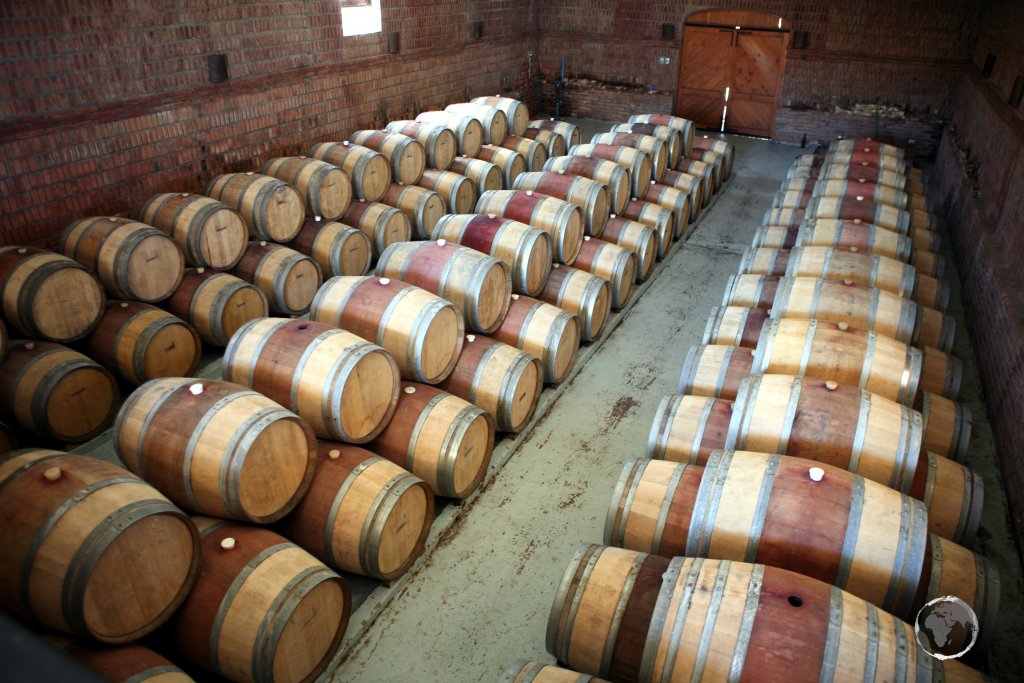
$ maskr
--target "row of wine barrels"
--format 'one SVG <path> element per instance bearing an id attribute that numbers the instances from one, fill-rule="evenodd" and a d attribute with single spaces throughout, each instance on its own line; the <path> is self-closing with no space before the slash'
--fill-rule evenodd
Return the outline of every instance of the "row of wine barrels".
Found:
<path id="1" fill-rule="evenodd" d="M 527 162 L 523 155 L 516 151 L 494 145 L 486 144 L 481 147 L 477 157 L 483 161 L 494 164 L 500 172 L 502 177 L 502 184 L 501 189 L 509 190 L 513 189 L 516 179 L 523 173 L 527 172 Z"/>
<path id="2" fill-rule="evenodd" d="M 564 156 L 568 147 L 563 136 L 550 130 L 546 130 L 538 128 L 529 128 L 521 134 L 527 138 L 538 142 L 546 151 L 548 158 L 555 157 Z"/>
<path id="3" fill-rule="evenodd" d="M 419 121 L 401 120 L 389 122 L 386 128 L 386 132 L 404 135 L 418 140 L 424 148 L 426 166 L 432 169 L 441 170 L 448 170 L 458 152 L 458 141 L 454 133 L 443 125 Z"/>
<path id="4" fill-rule="evenodd" d="M 429 123 L 444 126 L 455 134 L 458 144 L 458 155 L 462 157 L 476 158 L 484 141 L 484 133 L 482 125 L 478 120 L 472 117 L 446 111 L 430 111 L 421 113 L 416 117 L 416 121 Z"/>
<path id="5" fill-rule="evenodd" d="M 609 281 L 588 272 L 576 268 L 554 264 L 544 289 L 539 296 L 540 300 L 558 307 L 578 317 L 581 341 L 592 342 L 599 338 L 610 315 L 612 300 L 611 285 Z"/>
<path id="6" fill-rule="evenodd" d="M 582 211 L 577 205 L 552 197 L 530 191 L 511 191 L 503 190 L 482 193 L 477 203 L 476 212 L 482 214 L 493 214 L 531 225 L 547 233 L 551 237 L 554 249 L 554 260 L 562 264 L 571 265 L 576 258 L 582 245 L 585 227 Z"/>
<path id="7" fill-rule="evenodd" d="M 794 165 L 787 173 L 787 179 L 798 178 L 834 180 L 850 180 L 856 182 L 863 182 L 886 186 L 903 191 L 909 190 L 911 186 L 906 175 L 902 172 L 890 169 L 883 169 L 873 166 L 844 163 L 822 164 L 814 167 Z"/>
<path id="8" fill-rule="evenodd" d="M 319 267 L 323 276 L 328 277 L 351 275 L 361 275 L 369 271 L 373 258 L 373 245 L 370 237 L 360 229 L 334 221 L 315 218 L 306 221 L 290 247 L 301 254 L 310 257 Z"/>
<path id="9" fill-rule="evenodd" d="M 253 172 L 221 174 L 209 182 L 204 192 L 209 197 L 222 202 L 240 213 L 248 226 L 251 238 L 275 242 L 287 242 L 293 239 L 300 229 L 305 217 L 305 208 L 303 200 L 298 191 L 287 183 L 276 178 Z"/>
<path id="10" fill-rule="evenodd" d="M 274 177 L 287 183 L 298 192 L 303 201 L 307 218 L 319 217 L 330 220 L 336 219 L 346 211 L 352 199 L 352 182 L 348 175 L 338 167 L 321 160 L 301 156 L 272 158 L 263 165 L 261 173 Z"/>
<path id="11" fill-rule="evenodd" d="M 353 144 L 346 140 L 342 142 L 325 142 L 312 145 L 305 155 L 330 163 L 342 169 L 351 179 L 354 198 L 367 202 L 377 202 L 383 197 L 391 183 L 392 177 L 391 167 L 387 158 L 380 153 L 365 146 Z"/>
<path id="12" fill-rule="evenodd" d="M 480 159 L 458 156 L 453 162 L 450 170 L 466 177 L 474 184 L 478 197 L 485 192 L 493 190 L 499 190 L 503 188 L 504 178 L 503 171 L 496 164 Z"/>
<path id="13" fill-rule="evenodd" d="M 146 200 L 136 212 L 135 217 L 141 223 L 155 227 L 169 235 L 182 251 L 188 266 L 230 269 L 240 260 L 248 242 L 248 228 L 240 213 L 226 204 L 202 195 L 186 193 L 166 193 L 155 195 Z"/>
<path id="14" fill-rule="evenodd" d="M 546 172 L 553 172 L 569 174 L 589 178 L 606 186 L 611 213 L 623 213 L 632 195 L 630 174 L 628 169 L 608 160 L 584 156 L 574 156 L 550 157 L 542 169 Z"/>
<path id="15" fill-rule="evenodd" d="M 684 136 L 682 131 L 676 128 L 649 123 L 624 123 L 614 124 L 611 128 L 611 133 L 621 133 L 651 136 L 663 141 L 666 147 L 667 157 L 666 155 L 667 168 L 674 168 L 683 154 L 684 142 Z"/>
<path id="16" fill-rule="evenodd" d="M 610 211 L 608 195 L 605 185 L 581 175 L 567 174 L 563 172 L 544 171 L 521 174 L 515 181 L 512 190 L 533 191 L 570 202 L 580 207 L 583 213 L 586 235 L 600 237 L 606 228 Z"/>
<path id="17" fill-rule="evenodd" d="M 646 153 L 634 148 L 609 144 L 592 144 L 574 145 L 568 152 L 568 156 L 581 156 L 607 160 L 614 162 L 628 170 L 630 179 L 630 187 L 633 197 L 639 198 L 643 196 L 654 174 L 651 159 Z"/>
<path id="18" fill-rule="evenodd" d="M 805 222 L 797 226 L 766 225 L 757 231 L 751 245 L 752 248 L 788 249 L 811 246 L 841 248 L 889 257 L 905 263 L 910 261 L 913 245 L 909 237 L 873 225 L 838 219 L 818 219 L 811 222 Z"/>

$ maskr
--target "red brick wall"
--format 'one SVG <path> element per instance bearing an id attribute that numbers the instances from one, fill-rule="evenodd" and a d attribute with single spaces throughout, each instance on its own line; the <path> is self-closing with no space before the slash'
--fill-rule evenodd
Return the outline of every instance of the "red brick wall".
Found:
<path id="1" fill-rule="evenodd" d="M 343 38 L 336 0 L 276 2 L 252 0 L 242 2 L 81 0 L 72 3 L 8 0 L 0 4 L 0 229 L 0 244 L 51 239 L 77 217 L 126 211 L 156 191 L 199 191 L 218 172 L 255 169 L 274 155 L 302 153 L 313 141 L 345 138 L 350 132 L 479 95 L 518 87 L 527 53 L 535 50 L 535 19 L 524 3 L 505 0 L 462 2 L 384 1 L 383 31 L 399 30 L 401 52 L 387 55 L 383 34 Z M 207 55 L 225 52 L 231 81 L 210 85 L 207 70 Z M 484 21 L 484 39 L 471 40 L 471 23 Z"/>

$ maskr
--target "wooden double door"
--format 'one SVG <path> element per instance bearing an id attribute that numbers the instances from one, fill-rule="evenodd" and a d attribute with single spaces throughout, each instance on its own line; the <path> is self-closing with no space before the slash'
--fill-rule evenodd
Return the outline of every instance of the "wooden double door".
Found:
<path id="1" fill-rule="evenodd" d="M 686 26 L 684 32 L 681 65 L 675 104 L 676 115 L 692 120 L 701 128 L 720 129 L 724 123 L 724 131 L 766 137 L 772 136 L 785 55 L 788 32 L 762 29 L 742 29 L 713 26 Z"/>

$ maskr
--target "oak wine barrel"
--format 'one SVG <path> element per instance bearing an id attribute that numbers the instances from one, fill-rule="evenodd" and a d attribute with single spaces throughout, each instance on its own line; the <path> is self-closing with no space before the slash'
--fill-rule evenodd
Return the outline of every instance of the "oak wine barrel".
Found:
<path id="1" fill-rule="evenodd" d="M 247 321 L 269 315 L 269 304 L 266 296 L 260 289 L 231 274 L 198 268 L 186 270 L 181 284 L 172 296 L 162 304 L 166 309 L 192 326 L 205 343 L 223 348 L 238 328 Z"/>
<path id="2" fill-rule="evenodd" d="M 475 206 L 478 196 L 476 186 L 471 179 L 458 173 L 431 169 L 427 169 L 419 181 L 419 186 L 437 193 L 444 202 L 447 210 L 452 213 L 470 213 Z"/>
<path id="3" fill-rule="evenodd" d="M 565 380 L 570 373 L 577 357 L 581 335 L 579 319 L 558 307 L 521 295 L 513 294 L 507 314 L 499 327 L 492 335 L 496 339 L 519 349 L 541 360 L 543 366 L 545 383 L 556 384 Z"/>
<path id="4" fill-rule="evenodd" d="M 691 346 L 685 358 L 679 380 L 678 393 L 735 400 L 741 380 L 751 374 L 754 361 L 754 353 L 751 349 L 736 346 L 716 345 Z"/>
<path id="5" fill-rule="evenodd" d="M 584 156 L 560 156 L 548 159 L 543 168 L 544 172 L 555 172 L 582 176 L 606 185 L 608 194 L 609 208 L 612 213 L 622 213 L 625 209 L 628 202 L 632 196 L 630 174 L 628 170 L 612 161 Z"/>
<path id="6" fill-rule="evenodd" d="M 931 562 L 926 571 L 926 589 L 921 603 L 951 595 L 958 597 L 974 610 L 979 626 L 975 648 L 982 653 L 987 651 L 999 626 L 998 620 L 1001 600 L 1001 584 L 998 566 L 992 560 L 955 543 L 936 534 L 931 534 Z M 971 635 L 955 628 L 949 635 L 951 640 L 957 640 L 958 636 L 965 637 L 954 643 L 948 643 L 942 651 L 963 652 L 970 643 Z"/>
<path id="7" fill-rule="evenodd" d="M 856 138 L 852 139 L 841 139 L 833 140 L 829 145 L 828 150 L 839 153 L 848 153 L 858 150 L 868 153 L 873 152 L 893 156 L 899 159 L 905 159 L 905 152 L 904 148 L 897 146 L 879 142 L 870 138 Z"/>
<path id="8" fill-rule="evenodd" d="M 609 131 L 613 133 L 621 133 L 652 136 L 661 140 L 665 143 L 667 151 L 667 168 L 674 168 L 682 156 L 685 143 L 683 132 L 677 128 L 649 123 L 626 123 L 614 124 Z"/>
<path id="9" fill-rule="evenodd" d="M 494 106 L 469 102 L 471 103 L 454 103 L 445 107 L 446 112 L 476 119 L 481 125 L 483 129 L 483 142 L 490 145 L 500 145 L 508 134 L 509 130 L 508 118 L 503 110 Z"/>
<path id="10" fill-rule="evenodd" d="M 505 113 L 507 120 L 509 135 L 522 136 L 526 130 L 530 120 L 527 105 L 523 102 L 517 99 L 497 95 L 478 97 L 469 100 L 473 104 L 480 104 L 498 108 Z"/>
<path id="11" fill-rule="evenodd" d="M 503 170 L 493 163 L 479 159 L 460 156 L 455 158 L 450 168 L 452 172 L 458 173 L 468 178 L 474 185 L 477 191 L 477 197 L 487 191 L 503 189 L 504 178 Z"/>
<path id="12" fill-rule="evenodd" d="M 707 206 L 713 196 L 720 189 L 716 177 L 714 166 L 697 160 L 683 157 L 673 170 L 697 177 L 701 179 L 704 190 L 703 206 Z"/>
<path id="13" fill-rule="evenodd" d="M 724 175 L 727 180 L 731 176 L 733 167 L 735 152 L 735 145 L 722 138 L 715 139 L 706 134 L 694 136 L 693 148 L 708 151 L 712 151 L 722 155 L 724 164 Z"/>
<path id="14" fill-rule="evenodd" d="M 526 171 L 531 172 L 537 172 L 541 171 L 548 158 L 547 152 L 544 146 L 537 142 L 529 138 L 510 135 L 504 139 L 500 146 L 512 151 L 514 151 L 522 155 L 526 164 Z"/>
<path id="15" fill-rule="evenodd" d="M 99 647 L 79 641 L 55 642 L 56 638 L 48 635 L 44 639 L 59 649 L 84 667 L 101 676 L 103 680 L 115 683 L 190 683 L 194 680 L 174 664 L 152 650 L 135 643 L 113 647 Z"/>
<path id="16" fill-rule="evenodd" d="M 504 190 L 484 192 L 477 202 L 476 213 L 501 216 L 531 225 L 549 234 L 554 248 L 554 260 L 570 266 L 580 251 L 584 234 L 584 222 L 582 212 L 578 206 L 569 202 L 530 191 L 519 191 Z"/>
<path id="17" fill-rule="evenodd" d="M 271 312 L 287 315 L 300 315 L 308 310 L 310 304 L 323 279 L 320 267 L 313 259 L 293 249 L 277 244 L 262 241 L 250 243 L 242 259 L 232 272 L 237 277 L 251 283 L 265 295 Z"/>
<path id="18" fill-rule="evenodd" d="M 416 121 L 430 123 L 444 126 L 454 133 L 458 142 L 458 155 L 463 157 L 476 158 L 484 141 L 484 133 L 482 124 L 476 119 L 472 117 L 445 111 L 428 111 L 420 114 L 416 117 Z"/>
<path id="19" fill-rule="evenodd" d="M 576 268 L 589 272 L 608 281 L 611 286 L 611 305 L 614 310 L 620 310 L 627 305 L 633 292 L 637 270 L 637 260 L 632 251 L 612 243 L 592 237 L 586 236 L 574 264 Z"/>
<path id="20" fill-rule="evenodd" d="M 413 230 L 413 238 L 418 239 L 429 239 L 438 219 L 446 213 L 447 202 L 436 192 L 417 185 L 405 185 L 396 183 L 391 185 L 381 202 L 385 204 L 400 210 L 408 219 Z"/>
<path id="21" fill-rule="evenodd" d="M 689 195 L 690 201 L 689 206 L 690 220 L 695 221 L 702 207 L 710 200 L 710 188 L 706 187 L 703 177 L 680 171 L 668 169 L 662 182 L 666 185 L 685 192 Z"/>
<path id="22" fill-rule="evenodd" d="M 695 132 L 694 124 L 691 120 L 666 114 L 655 114 L 634 114 L 629 117 L 628 123 L 633 124 L 651 124 L 673 128 L 679 130 L 683 136 L 683 146 L 682 151 L 683 155 L 689 154 L 693 147 Z"/>
<path id="23" fill-rule="evenodd" d="M 321 217 L 332 221 L 343 214 L 351 203 L 353 191 L 351 180 L 345 172 L 336 166 L 324 161 L 304 156 L 272 158 L 261 167 L 261 173 L 277 178 L 289 184 L 298 192 L 304 203 L 307 218 Z"/>
<path id="24" fill-rule="evenodd" d="M 658 248 L 658 235 L 656 230 L 639 222 L 618 216 L 610 218 L 602 235 L 603 239 L 614 243 L 633 252 L 637 259 L 637 267 L 636 282 L 647 281 L 653 271 L 656 264 Z"/>
<path id="25" fill-rule="evenodd" d="M 706 344 L 727 344 L 749 348 L 753 348 L 757 346 L 763 324 L 768 318 L 768 311 L 764 309 L 734 306 L 723 306 L 713 308 L 706 324 L 701 343 Z"/>
<path id="26" fill-rule="evenodd" d="M 650 158 L 652 179 L 656 181 L 661 181 L 668 167 L 669 149 L 667 142 L 654 136 L 639 134 L 610 132 L 612 133 L 600 133 L 593 136 L 590 145 L 619 145 L 633 148 L 648 154 Z"/>
<path id="27" fill-rule="evenodd" d="M 207 184 L 204 194 L 226 204 L 240 213 L 248 226 L 250 236 L 255 239 L 278 242 L 287 242 L 294 238 L 301 226 L 305 216 L 304 202 L 298 191 L 290 185 L 276 178 L 252 172 L 224 174 L 217 176 Z"/>
<path id="28" fill-rule="evenodd" d="M 418 140 L 424 146 L 426 166 L 438 170 L 448 170 L 458 152 L 458 141 L 454 133 L 446 127 L 441 124 L 407 120 L 389 122 L 386 128 L 386 132 L 404 135 Z"/>
<path id="29" fill-rule="evenodd" d="M 520 174 L 515 181 L 512 189 L 522 191 L 532 191 L 567 201 L 580 207 L 584 217 L 586 234 L 591 236 L 600 237 L 603 233 L 609 218 L 609 202 L 607 190 L 604 184 L 584 176 L 569 174 L 562 171 L 544 171 Z"/>
<path id="30" fill-rule="evenodd" d="M 667 209 L 672 212 L 674 219 L 673 237 L 678 240 L 688 235 L 686 228 L 691 216 L 690 207 L 690 193 L 666 185 L 660 184 L 652 181 L 648 187 L 643 199 L 644 202 L 657 205 Z"/>
<path id="31" fill-rule="evenodd" d="M 525 157 L 517 151 L 498 146 L 487 144 L 482 146 L 478 154 L 479 160 L 494 164 L 502 173 L 502 189 L 507 190 L 513 189 L 515 182 L 519 175 L 527 171 L 527 163 Z"/>
<path id="32" fill-rule="evenodd" d="M 665 396 L 657 407 L 647 443 L 646 457 L 693 464 L 703 464 L 715 449 L 724 449 L 734 408 L 733 401 L 705 396 L 683 395 Z"/>
<path id="33" fill-rule="evenodd" d="M 383 203 L 358 200 L 353 202 L 340 220 L 342 224 L 356 227 L 369 237 L 373 246 L 373 256 L 377 257 L 392 243 L 411 240 L 413 228 L 410 219 L 400 210 Z"/>
<path id="34" fill-rule="evenodd" d="M 602 159 L 615 162 L 629 171 L 631 183 L 630 187 L 634 197 L 642 197 L 653 176 L 654 171 L 650 156 L 645 152 L 635 148 L 623 145 L 594 143 L 574 146 L 568 151 L 568 156 L 581 156 Z"/>
<path id="35" fill-rule="evenodd" d="M 540 663 L 532 660 L 520 659 L 512 663 L 500 680 L 500 683 L 609 683 L 605 680 L 552 665 Z"/>
<path id="36" fill-rule="evenodd" d="M 365 146 L 353 144 L 346 140 L 342 142 L 325 142 L 316 144 L 310 147 L 306 155 L 332 164 L 342 169 L 351 179 L 354 199 L 369 202 L 378 202 L 384 195 L 392 181 L 391 167 L 388 159 L 380 153 Z"/>
<path id="37" fill-rule="evenodd" d="M 135 217 L 141 223 L 155 227 L 170 236 L 184 254 L 186 263 L 191 266 L 231 269 L 243 255 L 248 240 L 248 228 L 242 216 L 235 210 L 223 203 L 202 195 L 186 193 L 168 193 L 151 196 L 137 211 Z"/>
<path id="38" fill-rule="evenodd" d="M 353 275 L 361 275 L 367 272 L 371 266 L 373 255 L 373 246 L 370 237 L 359 229 L 335 221 L 325 220 L 318 217 L 306 221 L 296 238 L 289 246 L 296 251 L 313 259 L 325 277 Z"/>
<path id="39" fill-rule="evenodd" d="M 856 219 L 905 234 L 910 230 L 910 214 L 897 208 L 875 202 L 863 195 L 856 195 L 852 197 L 814 197 L 806 206 L 806 216 L 814 218 L 833 218 L 851 220 Z"/>
<path id="40" fill-rule="evenodd" d="M 530 128 L 554 132 L 563 138 L 566 148 L 579 144 L 581 141 L 580 130 L 575 124 L 550 118 L 548 119 L 537 119 L 531 120 L 528 124 Z"/>
<path id="41" fill-rule="evenodd" d="M 392 183 L 416 185 L 426 166 L 426 153 L 422 144 L 413 137 L 379 130 L 357 130 L 350 137 L 351 142 L 379 152 L 390 162 Z"/>
<path id="42" fill-rule="evenodd" d="M 676 230 L 676 218 L 672 211 L 659 205 L 641 200 L 633 199 L 627 203 L 624 211 L 620 215 L 625 218 L 639 222 L 656 230 L 658 237 L 658 259 L 664 258 L 671 247 Z"/>
<path id="43" fill-rule="evenodd" d="M 523 137 L 536 141 L 547 151 L 547 158 L 563 156 L 567 150 L 567 146 L 564 137 L 554 131 L 537 128 L 529 128 L 522 133 Z"/>
<path id="44" fill-rule="evenodd" d="M 962 463 L 968 456 L 973 422 L 972 412 L 967 405 L 928 391 L 920 391 L 914 405 L 915 409 L 921 411 L 924 428 L 923 447 L 929 451 Z"/>
<path id="45" fill-rule="evenodd" d="M 581 341 L 591 342 L 599 338 L 610 315 L 612 298 L 611 285 L 609 281 L 586 271 L 572 267 L 555 264 L 544 288 L 538 298 L 542 301 L 558 307 L 578 317 Z"/>

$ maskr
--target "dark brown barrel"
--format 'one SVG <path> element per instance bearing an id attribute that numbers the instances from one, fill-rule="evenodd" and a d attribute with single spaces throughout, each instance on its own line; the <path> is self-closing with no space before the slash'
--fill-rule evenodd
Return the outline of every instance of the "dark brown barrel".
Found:
<path id="1" fill-rule="evenodd" d="M 577 258 L 574 263 L 577 268 L 591 273 L 608 281 L 611 286 L 611 305 L 614 310 L 620 310 L 627 305 L 634 289 L 637 269 L 637 258 L 631 251 L 610 242 L 587 236 L 584 240 Z"/>
<path id="2" fill-rule="evenodd" d="M 149 302 L 160 301 L 170 296 L 181 282 L 184 269 L 184 256 L 173 240 L 161 231 L 141 223 L 118 217 L 92 217 L 75 221 L 62 234 L 58 248 L 64 255 L 79 262 L 96 275 L 110 294 L 117 297 Z"/>
<path id="3" fill-rule="evenodd" d="M 338 167 L 324 161 L 304 156 L 298 157 L 280 157 L 271 159 L 263 165 L 261 172 L 284 181 L 296 189 L 303 200 L 307 218 L 321 217 L 330 220 L 336 219 L 346 211 L 352 199 L 352 183 L 348 175 Z"/>
<path id="4" fill-rule="evenodd" d="M 484 131 L 481 123 L 472 117 L 459 114 L 455 114 L 445 111 L 428 111 L 420 114 L 416 117 L 416 121 L 443 125 L 455 134 L 458 142 L 458 154 L 463 157 L 475 158 L 479 152 L 484 140 Z"/>
<path id="5" fill-rule="evenodd" d="M 426 153 L 422 144 L 413 137 L 377 130 L 360 130 L 354 132 L 350 137 L 351 142 L 375 150 L 388 159 L 391 169 L 392 182 L 408 185 L 416 185 L 426 166 Z"/>
<path id="6" fill-rule="evenodd" d="M 321 269 L 314 260 L 293 249 L 276 244 L 261 241 L 250 242 L 245 254 L 232 273 L 243 280 L 252 283 L 266 296 L 270 311 L 286 315 L 299 315 L 307 311 L 316 292 L 322 283 Z"/>
<path id="7" fill-rule="evenodd" d="M 508 118 L 502 109 L 484 104 L 470 103 L 453 103 L 444 108 L 446 112 L 476 119 L 483 128 L 483 141 L 490 145 L 500 145 L 508 134 L 509 130 Z"/>
<path id="8" fill-rule="evenodd" d="M 629 171 L 631 183 L 630 187 L 634 197 L 642 197 L 654 174 L 653 166 L 650 157 L 647 153 L 633 147 L 615 144 L 587 144 L 574 146 L 568 151 L 568 156 L 582 156 L 603 159 L 615 162 Z"/>
<path id="9" fill-rule="evenodd" d="M 342 224 L 356 227 L 369 237 L 373 246 L 373 254 L 376 258 L 392 243 L 411 240 L 412 236 L 412 221 L 400 210 L 382 203 L 358 200 L 353 202 L 340 220 Z"/>
<path id="10" fill-rule="evenodd" d="M 163 624 L 188 595 L 199 567 L 199 546 L 195 528 L 186 515 L 151 486 L 123 468 L 91 457 L 48 450 L 23 449 L 0 456 L 0 517 L 8 521 L 0 531 L 4 561 L 0 563 L 0 605 L 7 611 L 59 631 L 114 644 L 136 640 Z"/>
<path id="11" fill-rule="evenodd" d="M 400 210 L 408 219 L 413 229 L 413 238 L 418 239 L 428 239 L 440 217 L 446 213 L 447 204 L 438 193 L 416 185 L 397 184 L 392 184 L 381 201 L 385 204 Z"/>
<path id="12" fill-rule="evenodd" d="M 469 213 L 475 206 L 478 197 L 478 193 L 474 182 L 469 178 L 458 173 L 431 169 L 426 169 L 419 182 L 420 187 L 437 193 L 445 203 L 447 211 L 454 213 Z"/>
<path id="13" fill-rule="evenodd" d="M 635 199 L 631 199 L 627 204 L 621 215 L 626 218 L 639 222 L 656 230 L 658 237 L 658 259 L 665 257 L 672 244 L 676 229 L 676 219 L 672 211 L 657 204 Z"/>
<path id="14" fill-rule="evenodd" d="M 333 164 L 343 170 L 351 179 L 355 199 L 367 202 L 378 202 L 384 195 L 392 181 L 391 169 L 388 159 L 378 152 L 366 147 L 344 141 L 342 142 L 326 142 L 313 145 L 307 152 L 307 156 Z"/>
<path id="15" fill-rule="evenodd" d="M 400 134 L 417 139 L 424 146 L 427 167 L 439 170 L 448 170 L 458 152 L 458 140 L 452 131 L 440 124 L 408 120 L 390 122 L 386 127 L 386 132 Z"/>
<path id="16" fill-rule="evenodd" d="M 556 120 L 552 117 L 547 119 L 534 119 L 529 122 L 529 127 L 537 129 L 551 131 L 563 137 L 566 148 L 579 144 L 581 141 L 580 130 L 576 125 L 568 122 Z"/>
<path id="17" fill-rule="evenodd" d="M 244 252 L 248 239 L 248 229 L 244 220 L 238 212 L 223 203 L 202 195 L 185 193 L 171 193 L 153 195 L 138 209 L 135 216 L 140 222 L 157 228 L 169 235 L 183 252 L 187 264 L 193 266 L 230 269 L 236 264 Z"/>
<path id="18" fill-rule="evenodd" d="M 315 438 L 307 423 L 267 397 L 228 381 L 167 378 L 148 381 L 129 396 L 117 417 L 112 437 L 116 452 L 128 468 L 151 483 L 182 508 L 227 518 L 263 523 L 274 521 L 290 511 L 308 488 L 314 465 Z"/>
<path id="19" fill-rule="evenodd" d="M 542 170 L 544 164 L 547 160 L 548 156 L 547 152 L 544 146 L 534 140 L 524 137 L 509 135 L 504 140 L 500 146 L 512 151 L 514 151 L 522 155 L 526 163 L 526 171 L 533 172 L 538 172 Z"/>
<path id="20" fill-rule="evenodd" d="M 76 661 L 108 681 L 115 683 L 187 683 L 193 679 L 173 663 L 152 650 L 137 644 L 133 644 L 114 647 L 98 647 L 72 642 L 60 648 Z"/>
<path id="21" fill-rule="evenodd" d="M 548 158 L 562 156 L 566 153 L 567 147 L 564 138 L 559 134 L 549 130 L 544 130 L 537 128 L 528 128 L 522 135 L 527 138 L 536 141 L 544 147 L 547 153 Z"/>
<path id="22" fill-rule="evenodd" d="M 714 307 L 706 325 L 701 344 L 727 344 L 751 348 L 756 348 L 764 321 L 768 319 L 768 311 L 764 309 L 730 306 Z"/>
<path id="23" fill-rule="evenodd" d="M 501 169 L 495 164 L 484 160 L 460 156 L 455 158 L 451 166 L 450 171 L 464 175 L 472 181 L 477 191 L 477 196 L 491 190 L 499 190 L 503 188 L 504 177 Z"/>
<path id="24" fill-rule="evenodd" d="M 577 317 L 560 308 L 529 297 L 513 294 L 507 314 L 501 325 L 492 335 L 496 339 L 519 349 L 541 360 L 544 370 L 544 383 L 556 384 L 565 380 L 571 372 L 578 353 L 580 340 L 580 324 Z"/>
<path id="25" fill-rule="evenodd" d="M 702 396 L 674 395 L 663 398 L 656 411 L 648 439 L 646 453 L 647 457 L 694 464 L 703 464 L 712 451 L 725 447 L 734 407 L 733 401 Z"/>
<path id="26" fill-rule="evenodd" d="M 110 301 L 100 323 L 87 340 L 86 345 L 91 358 L 113 371 L 129 383 L 137 385 L 159 377 L 192 375 L 198 366 L 201 354 L 201 342 L 195 330 L 183 320 L 157 307 L 140 302 Z"/>
<path id="27" fill-rule="evenodd" d="M 478 154 L 479 159 L 496 165 L 502 174 L 502 189 L 511 190 L 518 176 L 527 171 L 527 163 L 525 157 L 517 151 L 507 149 L 501 146 L 489 145 L 483 145 Z"/>
<path id="28" fill-rule="evenodd" d="M 610 315 L 612 295 L 609 281 L 586 271 L 571 267 L 555 264 L 544 288 L 539 297 L 541 301 L 554 305 L 578 317 L 580 326 L 580 334 L 583 341 L 591 342 L 599 338 Z"/>
<path id="29" fill-rule="evenodd" d="M 690 346 L 685 359 L 679 381 L 678 393 L 735 400 L 741 380 L 750 375 L 754 362 L 754 353 L 751 349 L 736 346 L 716 345 Z"/>
<path id="30" fill-rule="evenodd" d="M 371 238 L 359 229 L 335 221 L 323 220 L 318 217 L 306 221 L 296 238 L 290 245 L 291 248 L 313 259 L 320 268 L 325 277 L 352 275 L 362 275 L 369 270 L 373 257 L 373 249 Z"/>
<path id="31" fill-rule="evenodd" d="M 319 437 L 363 444 L 379 434 L 394 412 L 398 389 L 399 375 L 395 362 L 383 349 L 352 333 L 315 321 L 265 318 L 249 322 L 236 333 L 225 351 L 222 372 L 226 380 L 253 389 L 302 417 Z"/>
<path id="32" fill-rule="evenodd" d="M 483 192 L 477 203 L 476 212 L 483 214 L 495 214 L 531 225 L 549 234 L 553 243 L 555 261 L 568 265 L 574 261 L 581 247 L 585 230 L 582 212 L 577 205 L 552 197 L 530 191 L 504 191 Z"/>
<path id="33" fill-rule="evenodd" d="M 2 301 L 3 319 L 17 331 L 25 335 L 57 342 L 70 342 L 86 336 L 98 323 L 103 313 L 106 295 L 98 280 L 79 263 L 62 255 L 36 248 L 35 247 L 0 247 L 0 297 Z"/>
<path id="34" fill-rule="evenodd" d="M 474 492 L 483 480 L 493 450 L 495 434 L 494 422 L 486 411 L 458 397 L 431 386 L 413 383 L 403 383 L 396 412 L 386 427 L 367 448 L 425 480 L 436 495 L 464 499 Z"/>
<path id="35" fill-rule="evenodd" d="M 333 442 L 321 442 L 317 449 L 317 465 L 309 490 L 293 511 L 275 525 L 275 530 L 335 569 L 388 581 L 404 574 L 425 549 L 425 541 L 434 517 L 434 495 L 424 481 L 386 459 L 359 447 Z"/>
<path id="36" fill-rule="evenodd" d="M 567 201 L 580 207 L 583 213 L 587 235 L 599 237 L 603 234 L 609 218 L 609 202 L 607 190 L 604 184 L 583 176 L 553 171 L 522 173 L 514 182 L 513 189 L 525 191 L 530 190 Z"/>
<path id="37" fill-rule="evenodd" d="M 205 194 L 214 199 L 221 201 L 240 212 L 248 226 L 251 238 L 280 242 L 287 242 L 294 238 L 301 226 L 305 216 L 305 207 L 301 196 L 292 186 L 275 178 L 251 172 L 226 174 L 215 177 L 206 187 Z"/>
<path id="38" fill-rule="evenodd" d="M 267 297 L 258 288 L 231 274 L 198 268 L 186 270 L 181 285 L 169 299 L 163 302 L 163 306 L 172 313 L 192 325 L 205 343 L 221 347 L 226 346 L 231 337 L 240 326 L 249 320 L 267 316 L 269 312 Z"/>
<path id="39" fill-rule="evenodd" d="M 11 427 L 4 422 L 0 420 L 0 454 L 6 453 L 17 448 L 17 442 L 12 431 Z"/>
<path id="40" fill-rule="evenodd" d="M 505 113 L 507 119 L 509 135 L 522 136 L 528 127 L 529 120 L 529 112 L 526 104 L 517 99 L 497 95 L 491 96 L 476 97 L 469 101 L 474 104 L 480 104 L 498 108 Z"/>
<path id="41" fill-rule="evenodd" d="M 628 170 L 612 161 L 584 156 L 561 156 L 549 158 L 542 169 L 547 172 L 559 172 L 586 177 L 606 185 L 609 197 L 610 212 L 621 214 L 632 196 L 630 175 Z"/>
<path id="42" fill-rule="evenodd" d="M 30 432 L 63 443 L 82 443 L 96 436 L 109 426 L 114 418 L 120 399 L 116 381 L 112 374 L 89 358 L 69 348 L 55 343 L 18 340 L 13 342 L 0 368 L 0 410 Z"/>
<path id="43" fill-rule="evenodd" d="M 190 661 L 223 678 L 254 683 L 271 683 L 277 681 L 312 681 L 327 667 L 341 643 L 351 612 L 350 592 L 343 579 L 307 552 L 270 530 L 204 517 L 196 517 L 202 546 L 200 576 L 191 594 L 171 622 L 168 629 L 178 651 Z"/>
<path id="44" fill-rule="evenodd" d="M 656 264 L 658 248 L 658 235 L 656 230 L 639 222 L 617 216 L 609 219 L 602 238 L 630 250 L 637 256 L 637 282 L 647 281 L 653 271 Z"/>

